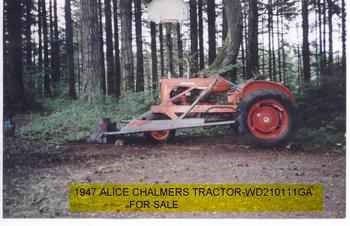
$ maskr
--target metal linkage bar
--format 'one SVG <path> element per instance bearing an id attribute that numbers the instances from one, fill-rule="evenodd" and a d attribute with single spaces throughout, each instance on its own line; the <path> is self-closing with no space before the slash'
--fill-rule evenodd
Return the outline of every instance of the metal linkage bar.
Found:
<path id="1" fill-rule="evenodd" d="M 125 127 L 120 130 L 121 131 L 106 132 L 102 135 L 123 135 L 136 133 L 147 132 L 166 130 L 183 129 L 201 127 L 221 126 L 226 125 L 234 124 L 238 121 L 234 120 L 217 122 L 207 122 L 206 123 L 204 119 L 176 119 L 172 120 L 153 120 L 145 122 L 145 124 L 137 127 Z"/>
<path id="2" fill-rule="evenodd" d="M 189 113 L 193 110 L 200 100 L 206 96 L 211 90 L 218 80 L 217 76 L 214 81 L 210 84 L 206 90 L 202 91 L 200 95 L 192 104 L 189 109 L 180 116 L 179 119 L 184 119 L 188 114 Z"/>

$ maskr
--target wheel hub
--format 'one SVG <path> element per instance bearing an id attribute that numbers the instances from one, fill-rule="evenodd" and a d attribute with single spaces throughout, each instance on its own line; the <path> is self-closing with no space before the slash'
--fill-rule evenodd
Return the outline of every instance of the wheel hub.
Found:
<path id="1" fill-rule="evenodd" d="M 288 121 L 288 115 L 284 107 L 278 102 L 274 100 L 262 100 L 254 104 L 251 108 L 248 115 L 248 125 L 252 133 L 256 136 L 260 138 L 268 139 L 277 137 L 281 135 L 287 127 Z"/>

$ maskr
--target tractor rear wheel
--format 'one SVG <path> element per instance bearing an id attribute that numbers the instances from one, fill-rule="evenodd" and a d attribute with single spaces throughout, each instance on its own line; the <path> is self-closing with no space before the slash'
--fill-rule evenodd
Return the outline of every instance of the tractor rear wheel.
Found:
<path id="1" fill-rule="evenodd" d="M 278 91 L 270 90 L 263 90 L 259 91 L 256 91 L 244 98 L 240 104 L 240 131 L 244 133 L 257 144 L 268 147 L 282 145 L 289 139 L 292 134 L 296 123 L 295 114 L 296 109 L 293 103 L 287 95 Z"/>

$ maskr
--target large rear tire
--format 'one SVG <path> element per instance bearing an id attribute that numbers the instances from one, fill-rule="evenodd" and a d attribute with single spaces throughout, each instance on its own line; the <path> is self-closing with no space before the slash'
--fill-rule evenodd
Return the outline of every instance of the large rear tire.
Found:
<path id="1" fill-rule="evenodd" d="M 270 90 L 261 90 L 252 93 L 243 99 L 240 105 L 240 132 L 245 134 L 256 144 L 267 147 L 279 146 L 284 144 L 292 135 L 295 128 L 296 120 L 295 115 L 296 111 L 296 107 L 287 95 L 278 91 Z"/>

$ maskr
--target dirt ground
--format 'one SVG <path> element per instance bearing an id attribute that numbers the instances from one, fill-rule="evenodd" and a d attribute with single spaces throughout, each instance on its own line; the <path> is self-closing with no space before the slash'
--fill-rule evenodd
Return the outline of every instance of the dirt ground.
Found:
<path id="1" fill-rule="evenodd" d="M 23 217 L 102 217 L 125 218 L 154 217 L 160 218 L 171 217 L 222 217 L 226 218 L 283 217 L 331 217 L 341 218 L 345 216 L 345 151 L 325 148 L 321 150 L 302 150 L 302 148 L 282 149 L 261 149 L 240 143 L 238 139 L 232 136 L 218 137 L 187 137 L 182 136 L 176 138 L 173 143 L 161 145 L 151 145 L 141 138 L 135 138 L 123 146 L 79 144 L 69 144 L 61 146 L 44 146 L 31 142 L 13 138 L 5 140 L 4 161 L 4 201 L 3 211 L 4 217 L 10 218 Z M 217 212 L 209 213 L 97 213 L 72 214 L 68 210 L 67 185 L 73 182 L 148 183 L 284 183 L 323 183 L 325 187 L 325 211 L 310 213 L 305 212 L 283 213 L 221 213 Z M 17 148 L 20 143 L 22 148 Z"/>

